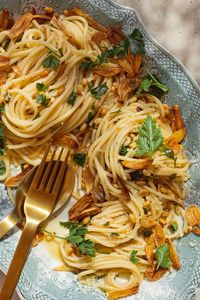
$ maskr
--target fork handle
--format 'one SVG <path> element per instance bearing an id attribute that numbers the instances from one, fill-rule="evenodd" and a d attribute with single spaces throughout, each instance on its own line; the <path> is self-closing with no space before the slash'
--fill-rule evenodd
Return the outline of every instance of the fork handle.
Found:
<path id="1" fill-rule="evenodd" d="M 9 268 L 1 291 L 0 296 L 0 300 L 11 300 L 22 271 L 31 247 L 32 242 L 36 234 L 38 224 L 33 222 L 27 221 L 18 244 Z"/>
<path id="2" fill-rule="evenodd" d="M 20 221 L 16 216 L 14 210 L 10 215 L 6 216 L 1 222 L 0 220 L 0 239 L 8 232 Z"/>

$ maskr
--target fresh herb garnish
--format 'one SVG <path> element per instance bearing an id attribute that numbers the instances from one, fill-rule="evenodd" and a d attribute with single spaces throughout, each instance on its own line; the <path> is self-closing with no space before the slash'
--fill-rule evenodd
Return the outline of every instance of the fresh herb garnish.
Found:
<path id="1" fill-rule="evenodd" d="M 85 58 L 87 59 L 80 64 L 80 69 L 84 70 L 82 71 L 86 71 L 90 70 L 97 65 L 98 65 L 97 60 L 96 62 L 92 62 L 90 58 Z"/>
<path id="2" fill-rule="evenodd" d="M 146 180 L 144 181 L 152 180 L 156 178 L 157 177 L 153 175 L 149 176 L 144 175 L 142 171 L 135 171 L 128 174 L 131 176 L 131 180 L 135 181 L 140 180 Z"/>
<path id="3" fill-rule="evenodd" d="M 42 105 L 45 106 L 49 105 L 48 104 L 48 100 L 45 94 L 42 93 L 38 95 L 37 98 L 37 102 Z"/>
<path id="4" fill-rule="evenodd" d="M 67 101 L 67 103 L 73 106 L 75 102 L 76 96 L 77 98 L 77 93 L 73 91 L 70 95 Z"/>
<path id="5" fill-rule="evenodd" d="M 161 267 L 165 269 L 169 269 L 171 265 L 170 255 L 169 250 L 169 248 L 167 244 L 165 244 L 157 248 L 156 249 L 156 253 L 155 255 L 157 263 L 157 270 L 160 266 Z"/>
<path id="6" fill-rule="evenodd" d="M 94 113 L 90 111 L 88 114 L 86 123 L 89 124 L 92 120 L 94 117 Z"/>
<path id="7" fill-rule="evenodd" d="M 133 249 L 130 255 L 130 260 L 132 263 L 136 263 L 140 260 L 136 257 L 136 255 L 138 251 L 134 250 Z"/>
<path id="8" fill-rule="evenodd" d="M 87 239 L 86 241 L 85 239 L 85 235 L 87 232 L 88 231 L 86 225 L 82 225 L 78 222 L 60 222 L 60 225 L 64 227 L 69 229 L 69 234 L 66 238 L 66 239 L 78 248 L 82 254 L 87 255 L 93 257 L 95 256 L 94 244 L 93 241 Z"/>
<path id="9" fill-rule="evenodd" d="M 59 66 L 60 62 L 60 57 L 59 53 L 56 52 L 50 49 L 49 50 L 47 57 L 43 60 L 42 64 L 44 68 L 49 69 L 55 69 Z"/>
<path id="10" fill-rule="evenodd" d="M 109 47 L 104 54 L 104 58 L 106 59 L 107 58 L 119 58 L 125 56 L 128 52 L 128 50 L 130 46 L 130 38 L 128 38 L 130 37 L 126 38 L 120 42 L 120 44 L 116 46 L 116 45 Z"/>
<path id="11" fill-rule="evenodd" d="M 82 167 L 83 167 L 86 159 L 86 154 L 84 153 L 74 153 L 73 158 L 74 162 L 78 165 Z"/>
<path id="12" fill-rule="evenodd" d="M 168 88 L 163 84 L 160 82 L 148 71 L 149 75 L 148 77 L 142 80 L 138 89 L 137 94 L 140 94 L 142 92 L 150 92 L 150 88 L 152 88 L 154 86 L 161 90 L 165 93 L 169 92 L 168 91 Z"/>
<path id="13" fill-rule="evenodd" d="M 168 227 L 170 231 L 172 234 L 176 232 L 178 229 L 178 225 L 176 221 L 174 222 Z"/>
<path id="14" fill-rule="evenodd" d="M 120 149 L 119 153 L 121 156 L 125 156 L 128 152 L 128 147 L 123 145 L 122 145 Z"/>
<path id="15" fill-rule="evenodd" d="M 48 86 L 46 86 L 42 83 L 37 83 L 36 86 L 39 92 L 46 92 L 48 90 Z"/>
<path id="16" fill-rule="evenodd" d="M 137 140 L 137 144 L 138 148 L 135 153 L 135 155 L 139 157 L 142 156 L 152 156 L 157 149 L 162 145 L 163 141 L 162 133 L 161 132 L 160 128 L 156 125 L 151 116 L 147 116 L 145 120 L 143 125 L 139 128 L 138 133 L 139 135 Z"/>
<path id="17" fill-rule="evenodd" d="M 175 173 L 174 173 L 170 175 L 169 178 L 170 180 L 174 180 L 176 178 L 177 174 Z"/>
<path id="18" fill-rule="evenodd" d="M 82 254 L 87 255 L 93 257 L 95 256 L 94 244 L 93 241 L 92 241 L 88 239 L 86 240 L 85 240 L 79 244 L 78 248 Z"/>
<path id="19" fill-rule="evenodd" d="M 6 148 L 5 143 L 5 137 L 4 128 L 2 127 L 0 127 L 0 155 L 4 155 L 5 153 Z"/>
<path id="20" fill-rule="evenodd" d="M 115 237 L 119 237 L 120 236 L 119 233 L 115 232 L 111 232 L 110 234 L 111 238 L 112 236 Z"/>
<path id="21" fill-rule="evenodd" d="M 104 226 L 109 226 L 110 222 L 107 221 L 104 225 L 103 223 Z"/>
<path id="22" fill-rule="evenodd" d="M 169 148 L 165 145 L 163 144 L 160 148 L 160 149 L 164 154 L 166 156 L 173 159 L 175 158 L 174 153 L 174 151 L 170 148 Z"/>
<path id="23" fill-rule="evenodd" d="M 48 89 L 48 86 L 46 86 L 41 82 L 42 83 L 37 83 L 36 85 L 38 92 L 40 92 L 37 97 L 37 99 L 36 97 L 38 103 L 44 106 L 47 106 L 49 101 L 46 96 L 45 93 Z"/>
<path id="24" fill-rule="evenodd" d="M 107 62 L 109 58 L 120 58 L 128 54 L 128 50 L 130 46 L 130 45 L 132 41 L 132 50 L 134 54 L 139 53 L 144 54 L 144 45 L 143 36 L 140 32 L 138 28 L 135 28 L 131 35 L 130 35 L 123 40 L 121 41 L 119 45 L 114 45 L 110 47 L 104 52 L 100 55 L 96 57 L 98 58 L 93 62 L 90 58 L 86 58 L 85 61 L 82 62 L 80 66 L 81 69 L 87 71 L 103 63 Z"/>
<path id="25" fill-rule="evenodd" d="M 107 87 L 106 83 L 100 84 L 99 86 L 95 87 L 92 86 L 94 85 L 90 82 L 88 85 L 91 95 L 97 99 L 100 99 L 103 94 L 105 94 L 105 93 L 108 89 L 108 85 Z"/>
<path id="26" fill-rule="evenodd" d="M 142 33 L 140 32 L 138 28 L 135 28 L 131 35 L 129 37 L 131 41 L 133 41 L 131 49 L 134 54 L 141 53 L 139 54 L 143 54 L 145 53 L 144 46 L 144 42 Z"/>
<path id="27" fill-rule="evenodd" d="M 0 162 L 0 176 L 2 176 L 6 171 L 5 164 L 2 162 Z"/>
<path id="28" fill-rule="evenodd" d="M 149 229 L 145 230 L 144 229 L 143 233 L 145 237 L 149 237 L 152 233 L 152 230 L 147 230 Z"/>
<path id="29" fill-rule="evenodd" d="M 5 111 L 5 106 L 4 105 L 0 105 L 0 113 L 4 113 Z"/>

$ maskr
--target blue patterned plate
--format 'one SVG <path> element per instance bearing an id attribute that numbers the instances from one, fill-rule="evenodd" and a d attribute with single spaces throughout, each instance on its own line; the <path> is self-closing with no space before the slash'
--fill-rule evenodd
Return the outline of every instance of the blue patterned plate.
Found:
<path id="1" fill-rule="evenodd" d="M 161 80 L 166 83 L 170 90 L 167 101 L 171 103 L 176 103 L 180 105 L 182 110 L 188 134 L 185 146 L 189 157 L 193 163 L 191 169 L 191 179 L 188 184 L 188 194 L 187 203 L 198 203 L 200 196 L 200 117 L 200 90 L 195 82 L 181 64 L 156 42 L 149 35 L 144 27 L 142 22 L 136 12 L 132 9 L 120 6 L 109 0 L 70 0 L 66 1 L 46 0 L 0 0 L 0 7 L 7 8 L 14 13 L 23 14 L 33 6 L 39 11 L 44 5 L 55 7 L 59 12 L 63 9 L 78 6 L 85 10 L 100 22 L 105 24 L 119 22 L 127 34 L 131 33 L 133 28 L 137 25 L 145 37 L 145 44 L 148 62 L 154 72 L 156 72 Z M 43 244 L 42 244 L 32 250 L 21 277 L 18 287 L 19 293 L 22 299 L 58 300 L 62 300 L 66 299 L 71 300 L 101 300 L 106 299 L 105 295 L 97 290 L 82 285 L 77 282 L 76 276 L 71 273 L 59 272 L 52 271 L 53 268 L 59 264 L 55 256 L 50 255 Z M 144 281 L 137 295 L 128 298 L 132 300 L 192 300 L 197 299 L 198 288 L 200 287 L 200 244 L 197 236 L 191 234 L 176 242 L 177 248 L 181 258 L 182 266 L 181 270 L 167 275 L 158 282 L 151 283 Z M 0 268 L 6 273 L 12 257 L 20 233 L 14 231 L 0 242 Z M 8 199 L 7 193 L 3 184 L 0 184 L 0 218 L 7 215 L 12 205 Z M 66 210 L 63 215 L 66 216 Z"/>

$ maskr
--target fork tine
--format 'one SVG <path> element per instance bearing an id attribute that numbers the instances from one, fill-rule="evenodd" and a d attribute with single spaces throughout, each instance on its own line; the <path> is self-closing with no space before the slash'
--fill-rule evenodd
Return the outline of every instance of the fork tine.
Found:
<path id="1" fill-rule="evenodd" d="M 55 148 L 51 156 L 50 160 L 47 165 L 47 167 L 45 171 L 41 182 L 39 186 L 40 189 L 44 189 L 45 185 L 47 182 L 50 172 L 51 169 L 53 165 L 53 162 L 57 148 L 55 146 Z"/>
<path id="2" fill-rule="evenodd" d="M 53 195 L 57 195 L 60 189 L 62 182 L 64 176 L 66 171 L 68 159 L 69 157 L 69 152 L 70 154 L 69 150 L 66 156 L 64 161 L 63 161 L 61 169 L 60 169 L 56 179 L 56 181 L 54 181 L 54 184 L 52 189 L 52 193 Z"/>
<path id="3" fill-rule="evenodd" d="M 42 174 L 43 173 L 46 161 L 51 145 L 49 143 L 49 145 L 46 150 L 41 162 L 37 170 L 38 171 L 36 171 L 31 184 L 30 189 L 36 189 L 38 184 L 40 181 Z"/>
<path id="4" fill-rule="evenodd" d="M 50 193 L 52 186 L 55 181 L 55 176 L 59 177 L 58 176 L 56 173 L 57 173 L 57 172 L 61 157 L 64 149 L 62 148 L 59 154 L 59 156 L 53 169 L 49 179 L 48 182 L 48 183 L 45 190 L 46 190 L 46 192 Z"/>

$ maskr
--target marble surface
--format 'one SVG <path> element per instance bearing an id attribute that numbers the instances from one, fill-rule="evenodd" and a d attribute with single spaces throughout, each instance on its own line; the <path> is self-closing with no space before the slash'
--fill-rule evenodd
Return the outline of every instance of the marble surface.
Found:
<path id="1" fill-rule="evenodd" d="M 145 25 L 149 33 L 162 45 L 184 64 L 189 71 L 200 85 L 200 74 L 199 70 L 200 60 L 200 0 L 115 0 L 117 3 L 131 7 L 137 10 Z"/>
<path id="2" fill-rule="evenodd" d="M 116 2 L 136 9 L 140 15 L 146 27 L 153 37 L 163 45 L 184 64 L 199 84 L 200 84 L 200 74 L 199 70 L 200 60 L 200 0 L 135 0 L 116 0 Z M 4 277 L 0 271 L 0 287 Z M 15 294 L 12 300 L 17 300 L 20 298 Z"/>

